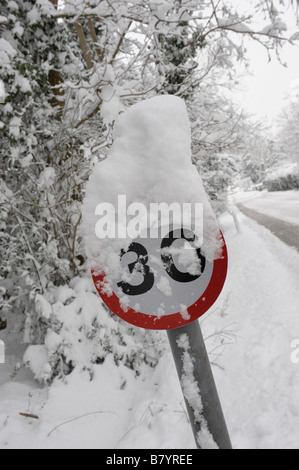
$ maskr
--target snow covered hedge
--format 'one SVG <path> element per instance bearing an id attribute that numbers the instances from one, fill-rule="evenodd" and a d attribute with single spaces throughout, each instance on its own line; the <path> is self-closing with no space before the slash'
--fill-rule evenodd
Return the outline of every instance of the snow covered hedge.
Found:
<path id="1" fill-rule="evenodd" d="M 295 190 L 299 189 L 299 175 L 293 174 L 289 174 L 289 175 L 277 177 L 276 179 L 270 179 L 265 181 L 265 186 L 268 191 L 280 191 Z"/>
<path id="2" fill-rule="evenodd" d="M 144 364 L 152 367 L 156 365 L 164 349 L 164 335 L 158 332 L 151 332 L 135 328 L 117 320 L 102 304 L 90 278 L 74 277 L 68 287 L 64 286 L 50 288 L 45 296 L 36 295 L 36 313 L 39 326 L 43 328 L 45 332 L 43 343 L 29 346 L 24 357 L 24 365 L 29 366 L 39 382 L 49 383 L 56 377 L 62 378 L 72 372 L 75 368 L 79 371 L 88 371 L 92 379 L 93 373 L 93 364 L 102 364 L 107 356 L 111 353 L 117 366 L 120 362 L 134 370 L 137 376 Z M 29 334 L 31 318 L 28 314 L 25 335 Z"/>
<path id="3" fill-rule="evenodd" d="M 265 186 L 268 191 L 282 191 L 295 190 L 299 189 L 299 165 L 293 162 L 289 163 L 281 164 L 277 166 L 269 170 L 267 174 L 264 182 Z"/>
<path id="4" fill-rule="evenodd" d="M 114 120 L 120 111 L 143 99 L 163 93 L 174 93 L 186 99 L 192 123 L 194 162 L 202 175 L 209 195 L 215 199 L 215 205 L 222 205 L 222 197 L 234 171 L 233 147 L 238 139 L 238 118 L 219 91 L 223 84 L 232 82 L 233 61 L 243 59 L 245 51 L 236 39 L 237 34 L 254 36 L 254 15 L 265 18 L 267 32 L 256 36 L 271 48 L 283 29 L 278 10 L 268 9 L 267 2 L 253 2 L 251 16 L 231 9 L 226 3 L 218 2 L 216 11 L 212 2 L 177 1 L 171 2 L 136 2 L 71 0 L 65 3 L 63 11 L 58 9 L 58 0 L 2 0 L 1 5 L 0 32 L 0 101 L 0 141 L 0 258 L 0 317 L 7 317 L 9 330 L 16 327 L 16 317 L 21 318 L 20 334 L 30 346 L 25 357 L 38 379 L 47 382 L 58 376 L 68 373 L 76 366 L 91 369 L 93 362 L 101 362 L 110 350 L 116 359 L 138 370 L 140 362 L 155 364 L 160 353 L 160 346 L 147 349 L 147 344 L 157 343 L 154 334 L 143 332 L 135 333 L 133 346 L 130 327 L 121 326 L 101 305 L 89 282 L 81 229 L 81 209 L 86 183 L 95 164 L 107 157 Z"/>

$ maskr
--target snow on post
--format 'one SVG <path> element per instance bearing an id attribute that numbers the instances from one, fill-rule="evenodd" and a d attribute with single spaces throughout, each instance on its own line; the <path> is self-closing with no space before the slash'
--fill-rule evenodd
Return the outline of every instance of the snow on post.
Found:
<path id="1" fill-rule="evenodd" d="M 178 347 L 183 351 L 182 353 L 183 371 L 181 379 L 181 385 L 184 396 L 190 406 L 193 410 L 196 423 L 200 424 L 200 431 L 197 432 L 196 439 L 199 448 L 206 449 L 219 449 L 209 429 L 208 424 L 203 414 L 203 405 L 201 395 L 198 384 L 194 376 L 194 361 L 190 353 L 190 345 L 188 335 L 184 333 L 179 336 L 177 340 Z"/>

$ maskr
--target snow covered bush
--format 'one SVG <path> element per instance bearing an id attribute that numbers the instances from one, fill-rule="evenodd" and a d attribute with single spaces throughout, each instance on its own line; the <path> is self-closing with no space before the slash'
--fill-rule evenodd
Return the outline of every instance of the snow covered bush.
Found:
<path id="1" fill-rule="evenodd" d="M 208 193 L 217 199 L 229 181 L 233 166 L 231 151 L 236 139 L 235 132 L 237 118 L 220 98 L 218 80 L 221 75 L 227 84 L 231 79 L 235 60 L 242 60 L 245 52 L 241 38 L 246 36 L 263 43 L 267 47 L 277 46 L 279 37 L 285 28 L 280 16 L 281 5 L 274 9 L 273 2 L 252 2 L 246 11 L 220 1 L 215 8 L 212 2 L 187 0 L 174 2 L 150 0 L 143 2 L 72 0 L 65 2 L 54 0 L 2 0 L 1 5 L 0 30 L 0 133 L 1 137 L 0 158 L 0 247 L 1 265 L 0 314 L 7 317 L 9 327 L 14 324 L 17 315 L 22 317 L 21 333 L 30 346 L 26 356 L 38 378 L 47 381 L 69 372 L 79 364 L 89 370 L 93 361 L 101 361 L 107 352 L 112 352 L 116 360 L 138 369 L 141 360 L 154 365 L 161 351 L 142 356 L 139 345 L 152 343 L 152 333 L 135 332 L 134 345 L 127 356 L 121 348 L 122 342 L 130 345 L 131 329 L 110 317 L 97 299 L 98 313 L 93 310 L 96 297 L 91 288 L 78 292 L 78 279 L 90 279 L 82 241 L 81 212 L 86 183 L 95 164 L 107 157 L 114 120 L 120 112 L 138 101 L 162 93 L 174 93 L 185 98 L 193 124 L 194 160 L 205 181 Z M 255 29 L 254 17 L 262 12 L 266 29 Z M 40 355 L 40 364 L 32 363 L 33 357 Z M 212 70 L 218 70 L 218 78 L 213 79 Z"/>
<path id="2" fill-rule="evenodd" d="M 134 370 L 137 376 L 145 365 L 152 367 L 156 365 L 165 347 L 165 339 L 161 333 L 147 331 L 128 326 L 123 322 L 118 322 L 115 318 L 101 302 L 92 282 L 89 278 L 76 277 L 71 280 L 69 286 L 53 287 L 49 289 L 46 296 L 37 295 L 36 300 L 36 313 L 46 332 L 42 344 L 29 346 L 24 357 L 24 364 L 30 366 L 37 380 L 43 383 L 50 383 L 55 377 L 62 378 L 76 368 L 79 372 L 85 370 L 93 377 L 93 364 L 102 364 L 108 355 L 112 355 L 115 365 L 121 363 Z"/>
<path id="3" fill-rule="evenodd" d="M 281 176 L 277 176 L 277 178 L 273 179 L 266 179 L 264 184 L 267 190 L 272 192 L 273 191 L 282 191 L 295 190 L 299 190 L 299 174 L 287 174 L 289 175 Z"/>

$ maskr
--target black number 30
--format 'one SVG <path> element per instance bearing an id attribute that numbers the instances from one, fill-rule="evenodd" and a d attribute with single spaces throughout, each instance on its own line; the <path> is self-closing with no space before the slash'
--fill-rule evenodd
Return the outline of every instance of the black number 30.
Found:
<path id="1" fill-rule="evenodd" d="M 122 250 L 121 255 L 121 259 L 126 253 L 133 252 L 137 254 L 137 260 L 127 266 L 131 274 L 134 272 L 143 274 L 143 282 L 138 285 L 132 285 L 123 281 L 122 281 L 117 284 L 122 290 L 124 294 L 132 296 L 137 295 L 141 295 L 151 290 L 155 283 L 154 275 L 151 269 L 147 264 L 148 260 L 148 253 L 145 247 L 139 243 L 133 242 L 127 251 Z M 162 252 L 161 257 L 164 267 L 169 276 L 174 280 L 181 283 L 185 283 L 193 281 L 199 278 L 204 271 L 206 264 L 206 259 L 201 253 L 200 248 L 196 249 L 197 256 L 201 263 L 201 271 L 199 274 L 193 275 L 189 273 L 179 271 L 175 265 L 173 258 L 170 252 L 164 249 L 170 248 L 177 239 L 184 239 L 191 243 L 195 241 L 195 234 L 188 230 L 179 230 L 180 234 L 176 236 L 174 231 L 172 231 L 162 240 L 161 247 Z"/>

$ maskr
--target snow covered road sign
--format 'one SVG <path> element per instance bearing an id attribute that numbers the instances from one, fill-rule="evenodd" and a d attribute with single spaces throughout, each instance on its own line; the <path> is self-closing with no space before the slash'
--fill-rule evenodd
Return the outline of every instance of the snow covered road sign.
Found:
<path id="1" fill-rule="evenodd" d="M 192 163 L 191 152 L 191 131 L 189 119 L 184 101 L 174 96 L 160 96 L 138 103 L 119 116 L 115 124 L 114 139 L 108 158 L 100 162 L 95 168 L 88 184 L 84 203 L 83 218 L 85 227 L 87 252 L 90 259 L 93 279 L 100 296 L 112 312 L 133 325 L 150 329 L 174 329 L 192 322 L 204 314 L 218 298 L 225 281 L 227 269 L 227 249 L 204 189 L 200 175 Z"/>
<path id="2" fill-rule="evenodd" d="M 147 329 L 165 329 L 167 332 L 196 442 L 198 448 L 217 448 L 230 449 L 231 445 L 201 332 L 198 320 L 214 303 L 222 290 L 226 278 L 228 261 L 226 245 L 204 190 L 200 176 L 191 161 L 191 130 L 187 111 L 184 101 L 174 96 L 160 96 L 137 104 L 118 117 L 114 130 L 114 140 L 109 157 L 96 166 L 88 184 L 83 209 L 86 249 L 90 261 L 93 280 L 101 297 L 110 310 L 130 324 Z"/>
<path id="3" fill-rule="evenodd" d="M 110 310 L 124 320 L 136 326 L 149 329 L 171 329 L 178 328 L 194 321 L 203 315 L 216 301 L 221 291 L 225 281 L 227 270 L 227 252 L 224 237 L 221 257 L 209 262 L 201 253 L 200 249 L 194 249 L 200 262 L 200 272 L 193 274 L 186 272 L 179 262 L 180 256 L 179 252 L 173 255 L 166 249 L 172 246 L 180 246 L 180 254 L 193 251 L 191 246 L 181 246 L 183 242 L 192 243 L 192 233 L 186 237 L 186 231 L 177 230 L 162 239 L 138 239 L 133 241 L 126 252 L 120 253 L 122 268 L 136 273 L 130 282 L 121 281 L 121 275 L 113 281 L 112 290 L 106 288 L 105 278 L 107 274 L 103 272 L 99 274 L 92 273 L 95 285 L 101 297 Z"/>

